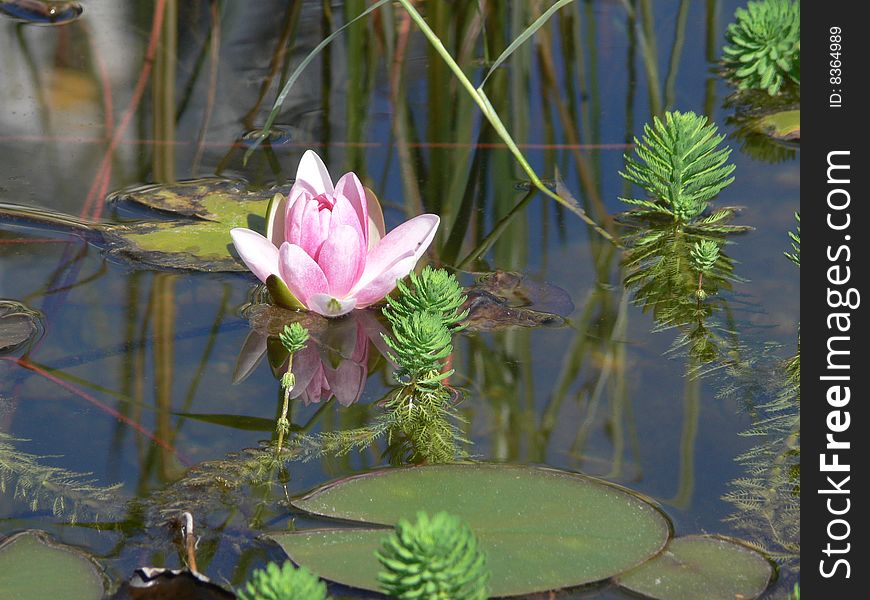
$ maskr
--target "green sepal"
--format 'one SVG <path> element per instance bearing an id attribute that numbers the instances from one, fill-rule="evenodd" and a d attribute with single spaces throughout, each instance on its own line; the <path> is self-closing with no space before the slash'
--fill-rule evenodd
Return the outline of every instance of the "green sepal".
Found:
<path id="1" fill-rule="evenodd" d="M 278 306 L 293 310 L 306 310 L 306 307 L 295 297 L 281 278 L 273 274 L 266 279 L 266 285 L 273 303 Z"/>

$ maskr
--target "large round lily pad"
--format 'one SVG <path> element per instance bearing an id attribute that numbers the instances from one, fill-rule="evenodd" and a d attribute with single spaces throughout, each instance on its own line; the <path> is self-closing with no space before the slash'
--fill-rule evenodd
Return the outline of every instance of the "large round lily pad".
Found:
<path id="1" fill-rule="evenodd" d="M 333 482 L 294 502 L 294 506 L 312 514 L 369 524 L 368 530 L 354 529 L 304 531 L 271 535 L 295 561 L 327 579 L 369 590 L 378 590 L 376 577 L 379 567 L 373 553 L 389 530 L 372 530 L 373 525 L 392 526 L 402 518 L 413 519 L 419 510 L 434 513 L 443 510 L 463 518 L 478 537 L 491 570 L 491 594 L 498 596 L 518 595 L 585 584 L 606 579 L 636 566 L 662 550 L 671 532 L 669 521 L 657 508 L 635 494 L 590 477 L 541 468 L 487 464 L 456 464 L 382 470 Z"/>
<path id="2" fill-rule="evenodd" d="M 617 577 L 616 582 L 630 590 L 658 600 L 694 600 L 701 598 L 708 600 L 751 600 L 760 596 L 766 589 L 773 575 L 772 565 L 759 553 L 741 544 L 715 537 L 701 536 L 686 536 L 673 539 L 663 553 L 635 569 Z"/>
<path id="3" fill-rule="evenodd" d="M 104 578 L 93 561 L 81 551 L 52 542 L 46 533 L 38 531 L 26 531 L 8 538 L 0 546 L 0 600 L 31 598 L 62 598 L 66 600 L 98 600 L 104 596 Z"/>

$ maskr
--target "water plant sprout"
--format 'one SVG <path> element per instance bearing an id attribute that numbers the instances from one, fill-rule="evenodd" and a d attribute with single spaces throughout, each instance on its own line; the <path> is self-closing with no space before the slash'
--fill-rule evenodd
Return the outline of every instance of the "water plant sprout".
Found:
<path id="1" fill-rule="evenodd" d="M 384 540 L 377 556 L 383 568 L 378 577 L 382 590 L 395 600 L 412 600 L 425 598 L 432 600 L 485 600 L 487 596 L 487 583 L 489 574 L 486 568 L 486 558 L 470 528 L 457 517 L 441 511 L 430 517 L 424 512 L 419 512 L 415 523 L 400 519 L 393 533 Z"/>
<path id="2" fill-rule="evenodd" d="M 753 89 L 764 90 L 771 96 L 776 95 L 787 81 L 800 85 L 800 2 L 791 0 L 762 0 L 749 2 L 746 8 L 738 8 L 735 13 L 735 21 L 729 25 L 725 35 L 729 43 L 724 49 L 724 62 L 731 78 L 741 90 Z"/>
<path id="3" fill-rule="evenodd" d="M 241 600 L 327 600 L 326 584 L 304 567 L 296 568 L 288 561 L 279 567 L 276 563 L 269 563 L 264 570 L 255 570 L 245 587 L 236 592 Z"/>
<path id="4" fill-rule="evenodd" d="M 665 112 L 664 121 L 654 116 L 652 125 L 645 124 L 642 139 L 634 138 L 636 158 L 625 154 L 626 167 L 621 176 L 644 189 L 650 195 L 651 199 L 619 198 L 625 202 L 641 208 L 635 214 L 667 214 L 679 225 L 692 224 L 706 210 L 708 202 L 733 181 L 734 164 L 728 164 L 731 148 L 719 148 L 725 136 L 717 133 L 717 126 L 693 112 L 677 112 Z M 711 225 L 717 212 L 704 222 Z"/>
<path id="5" fill-rule="evenodd" d="M 283 347 L 289 354 L 287 372 L 282 376 L 281 384 L 284 391 L 283 398 L 282 412 L 277 423 L 278 438 L 277 451 L 279 455 L 282 448 L 284 437 L 290 430 L 290 424 L 287 416 L 289 409 L 289 396 L 295 385 L 295 377 L 292 372 L 293 358 L 295 354 L 304 348 L 309 338 L 309 331 L 297 322 L 293 322 L 290 326 L 285 326 L 279 338 Z"/>

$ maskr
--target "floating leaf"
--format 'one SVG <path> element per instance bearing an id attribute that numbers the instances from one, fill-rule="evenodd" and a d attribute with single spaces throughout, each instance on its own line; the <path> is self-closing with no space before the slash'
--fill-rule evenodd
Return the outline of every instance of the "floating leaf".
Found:
<path id="1" fill-rule="evenodd" d="M 800 141 L 800 109 L 775 112 L 759 117 L 750 121 L 748 125 L 758 132 L 777 140 L 790 141 Z"/>
<path id="2" fill-rule="evenodd" d="M 751 600 L 761 595 L 767 587 L 773 574 L 772 565 L 759 553 L 741 544 L 717 537 L 699 536 L 687 536 L 673 539 L 662 554 L 633 570 L 616 577 L 617 583 L 630 590 L 658 600 L 694 600 L 701 597 L 707 600 L 731 600 L 738 599 Z"/>
<path id="3" fill-rule="evenodd" d="M 480 276 L 477 282 L 463 290 L 468 298 L 463 308 L 470 311 L 465 323 L 470 331 L 481 331 L 513 327 L 561 326 L 565 323 L 564 317 L 574 311 L 574 304 L 566 291 L 554 285 L 532 281 L 520 272 L 496 271 Z"/>
<path id="4" fill-rule="evenodd" d="M 81 551 L 52 541 L 48 534 L 41 531 L 29 530 L 12 536 L 0 544 L 0 600 L 7 600 L 27 598 L 62 598 L 66 600 L 98 600 L 103 597 L 105 588 L 103 575 L 92 559 Z"/>
<path id="5" fill-rule="evenodd" d="M 269 202 L 276 192 L 286 193 L 290 189 L 249 190 L 243 181 L 208 178 L 167 185 L 153 185 L 122 190 L 111 195 L 108 200 L 115 204 L 126 203 L 168 213 L 181 219 L 138 222 L 120 227 L 109 226 L 104 230 L 111 250 L 132 259 L 159 267 L 207 271 L 247 271 L 246 267 L 237 259 L 228 232 L 235 227 L 245 227 L 263 231 L 265 227 L 264 217 Z"/>
<path id="6" fill-rule="evenodd" d="M 38 338 L 44 330 L 41 320 L 41 314 L 28 308 L 21 303 L 11 300 L 0 300 L 0 354 L 11 353 L 31 341 Z"/>
<path id="7" fill-rule="evenodd" d="M 333 482 L 292 503 L 295 507 L 316 515 L 359 522 L 369 528 L 303 531 L 271 534 L 293 560 L 325 578 L 368 590 L 378 590 L 376 575 L 379 569 L 374 552 L 388 531 L 371 526 L 392 526 L 402 518 L 414 518 L 417 511 L 435 512 L 446 511 L 465 520 L 480 541 L 492 573 L 491 592 L 494 596 L 525 594 L 578 585 L 605 579 L 638 565 L 661 550 L 671 534 L 667 518 L 651 504 L 631 492 L 590 477 L 542 468 L 488 464 L 454 464 L 411 468 L 386 469 Z"/>
<path id="8" fill-rule="evenodd" d="M 151 185 L 118 191 L 109 196 L 108 201 L 118 206 L 145 208 L 150 212 L 148 219 L 121 223 L 102 222 L 90 223 L 69 215 L 12 204 L 0 203 L 0 221 L 74 233 L 106 251 L 124 257 L 135 264 L 158 268 L 203 271 L 248 271 L 247 267 L 238 259 L 233 248 L 229 232 L 233 227 L 244 227 L 264 232 L 265 216 L 269 202 L 276 192 L 287 193 L 289 187 L 250 191 L 243 181 L 212 178 L 194 180 L 168 185 Z M 159 218 L 154 218 L 157 211 L 164 214 Z"/>

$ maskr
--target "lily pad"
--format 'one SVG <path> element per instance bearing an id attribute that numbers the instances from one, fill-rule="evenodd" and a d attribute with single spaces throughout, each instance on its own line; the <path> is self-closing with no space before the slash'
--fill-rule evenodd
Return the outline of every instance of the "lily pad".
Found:
<path id="1" fill-rule="evenodd" d="M 492 573 L 491 593 L 496 596 L 518 595 L 575 586 L 606 579 L 641 564 L 662 549 L 670 536 L 670 523 L 660 511 L 644 499 L 624 489 L 590 477 L 542 468 L 488 464 L 454 464 L 422 467 L 386 469 L 333 482 L 292 503 L 310 514 L 366 524 L 366 529 L 313 530 L 271 534 L 293 560 L 324 578 L 363 589 L 378 590 L 376 576 L 380 568 L 373 553 L 389 530 L 371 527 L 395 525 L 400 518 L 413 518 L 418 510 L 435 513 L 443 510 L 466 520 L 480 541 Z"/>
<path id="2" fill-rule="evenodd" d="M 11 300 L 0 300 L 0 354 L 5 354 L 13 352 L 41 335 L 44 330 L 41 320 L 41 314 L 28 308 L 21 303 Z"/>
<path id="3" fill-rule="evenodd" d="M 290 189 L 249 190 L 243 181 L 209 178 L 188 181 L 170 185 L 153 185 L 122 190 L 111 195 L 108 201 L 116 205 L 131 204 L 167 213 L 175 218 L 171 220 L 155 220 L 105 228 L 106 239 L 111 250 L 134 260 L 162 267 L 206 271 L 247 271 L 246 267 L 237 257 L 230 242 L 229 231 L 236 226 L 264 230 L 264 217 L 270 199 L 278 192 L 286 193 Z"/>
<path id="4" fill-rule="evenodd" d="M 468 298 L 463 308 L 468 309 L 469 314 L 465 322 L 469 331 L 484 331 L 515 327 L 561 326 L 565 324 L 565 318 L 574 311 L 574 304 L 566 291 L 552 284 L 535 282 L 519 272 L 495 271 L 480 276 L 476 282 L 464 290 Z"/>
<path id="5" fill-rule="evenodd" d="M 63 598 L 67 600 L 97 600 L 103 597 L 105 589 L 103 575 L 91 558 L 79 550 L 53 542 L 45 532 L 30 530 L 15 535 L 0 543 L 0 600 L 28 598 Z"/>
<path id="6" fill-rule="evenodd" d="M 0 202 L 0 223 L 63 231 L 78 235 L 101 249 L 129 260 L 138 266 L 213 272 L 218 271 L 248 271 L 233 249 L 229 232 L 233 227 L 245 227 L 263 232 L 265 228 L 265 215 L 269 202 L 275 193 L 289 192 L 288 186 L 261 190 L 249 190 L 243 181 L 212 178 L 194 180 L 168 185 L 153 185 L 122 190 L 109 195 L 108 201 L 119 207 L 135 207 L 139 220 L 122 223 L 110 222 L 90 223 L 63 213 Z M 142 219 L 143 207 L 148 217 Z"/>
<path id="7" fill-rule="evenodd" d="M 765 115 L 754 120 L 751 124 L 757 131 L 777 140 L 796 141 L 800 141 L 800 109 L 794 110 L 786 110 Z"/>
<path id="8" fill-rule="evenodd" d="M 717 537 L 701 536 L 687 536 L 673 539 L 662 554 L 635 569 L 617 577 L 616 582 L 623 587 L 648 597 L 663 600 L 694 600 L 701 597 L 707 600 L 731 600 L 738 599 L 751 600 L 760 596 L 767 588 L 773 575 L 772 565 L 759 553 L 741 544 Z"/>

